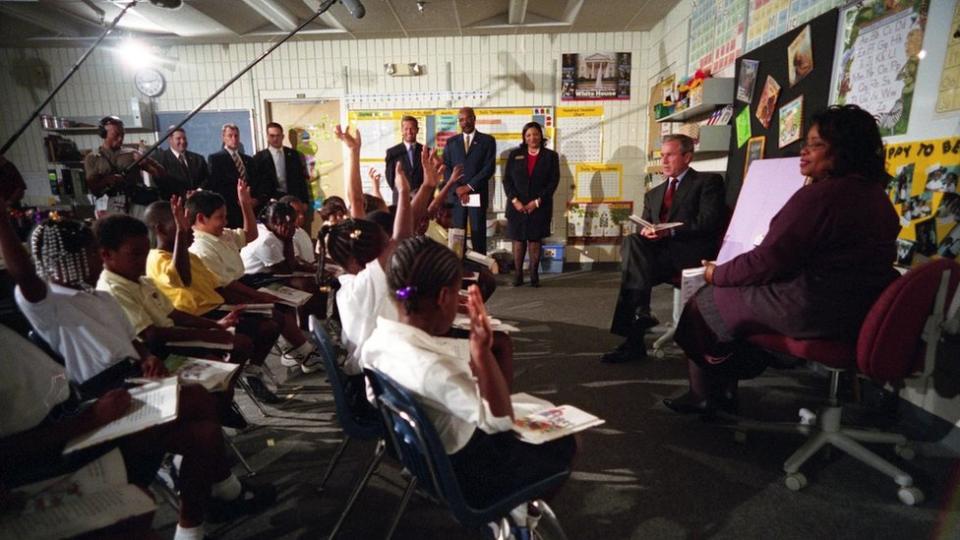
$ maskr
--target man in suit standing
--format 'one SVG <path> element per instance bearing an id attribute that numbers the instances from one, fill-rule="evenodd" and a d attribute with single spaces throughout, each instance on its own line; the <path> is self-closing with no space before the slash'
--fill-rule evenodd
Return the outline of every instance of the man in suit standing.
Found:
<path id="1" fill-rule="evenodd" d="M 411 116 L 404 116 L 401 121 L 401 128 L 403 141 L 387 150 L 385 160 L 385 170 L 386 180 L 393 194 L 393 205 L 397 200 L 397 190 L 395 185 L 396 165 L 398 161 L 402 163 L 403 168 L 411 189 L 411 194 L 415 193 L 423 183 L 423 173 L 421 163 L 421 157 L 422 145 L 416 141 L 419 129 L 417 119 Z"/>
<path id="2" fill-rule="evenodd" d="M 219 193 L 224 200 L 227 212 L 227 220 L 229 228 L 238 228 L 243 226 L 243 217 L 236 193 L 238 180 L 243 179 L 249 186 L 256 183 L 254 175 L 255 170 L 252 158 L 240 151 L 239 128 L 236 124 L 227 123 L 223 126 L 222 131 L 223 150 L 208 156 L 209 174 L 207 182 L 201 187 Z M 253 195 L 253 201 L 255 206 L 261 202 Z"/>
<path id="3" fill-rule="evenodd" d="M 298 151 L 292 148 L 283 146 L 284 131 L 282 126 L 275 122 L 269 122 L 266 129 L 268 147 L 253 156 L 255 175 L 255 182 L 251 184 L 251 193 L 263 205 L 270 199 L 278 199 L 285 195 L 292 195 L 308 205 L 311 200 L 308 185 L 308 177 L 305 157 Z"/>
<path id="4" fill-rule="evenodd" d="M 169 137 L 169 149 L 160 150 L 157 161 L 166 169 L 166 174 L 159 182 L 160 195 L 163 200 L 168 200 L 174 194 L 183 197 L 187 192 L 200 188 L 207 179 L 209 173 L 206 161 L 201 155 L 187 150 L 188 146 L 187 136 L 183 128 L 176 128 Z"/>
<path id="5" fill-rule="evenodd" d="M 444 149 L 443 156 L 446 167 L 445 176 L 448 182 L 455 165 L 463 165 L 463 178 L 460 183 L 448 196 L 448 201 L 453 203 L 453 227 L 466 228 L 468 215 L 470 219 L 472 250 L 484 254 L 486 253 L 486 215 L 489 198 L 489 180 L 494 174 L 496 154 L 496 140 L 490 135 L 478 132 L 475 128 L 476 116 L 473 108 L 465 107 L 459 110 L 458 119 L 462 133 L 448 139 Z M 467 207 L 471 194 L 479 194 L 479 207 Z"/>
<path id="6" fill-rule="evenodd" d="M 666 181 L 647 192 L 644 198 L 643 218 L 651 223 L 683 222 L 679 227 L 659 231 L 645 227 L 637 233 L 624 238 L 621 253 L 621 285 L 610 333 L 626 337 L 625 341 L 614 350 L 603 355 L 601 362 L 616 363 L 646 358 L 644 332 L 660 323 L 650 314 L 650 299 L 652 286 L 668 282 L 683 269 L 699 267 L 702 260 L 711 260 L 716 256 L 725 219 L 725 195 L 722 177 L 716 174 L 700 173 L 689 167 L 693 158 L 694 142 L 689 136 L 675 134 L 665 136 L 661 145 L 662 167 Z"/>

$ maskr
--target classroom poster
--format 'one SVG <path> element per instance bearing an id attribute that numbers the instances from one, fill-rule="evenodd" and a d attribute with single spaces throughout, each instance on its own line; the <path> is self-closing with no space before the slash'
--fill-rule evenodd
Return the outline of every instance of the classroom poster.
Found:
<path id="1" fill-rule="evenodd" d="M 562 55 L 561 88 L 561 100 L 566 101 L 589 100 L 630 100 L 631 52 L 594 52 L 592 53 L 571 53 Z"/>
<path id="2" fill-rule="evenodd" d="M 840 23 L 843 28 L 843 47 L 839 63 L 840 73 L 835 90 L 837 104 L 857 104 L 878 118 L 881 134 L 885 136 L 906 134 L 912 104 L 929 0 L 867 0 L 853 6 L 842 13 Z"/>
<path id="3" fill-rule="evenodd" d="M 952 21 L 950 25 L 946 51 L 943 65 L 935 110 L 939 113 L 945 113 L 960 110 L 960 1 L 955 8 Z"/>
<path id="4" fill-rule="evenodd" d="M 623 201 L 621 202 L 587 203 L 572 202 L 568 203 L 567 212 L 567 236 L 571 239 L 609 239 L 623 237 L 625 224 L 633 223 L 628 219 L 633 210 L 633 201 Z"/>
<path id="5" fill-rule="evenodd" d="M 742 53 L 746 27 L 745 22 L 748 5 L 748 0 L 717 0 L 708 2 L 700 2 L 692 12 L 690 17 L 689 42 L 689 55 L 688 62 L 691 72 L 698 69 L 709 69 L 715 76 L 732 67 L 736 59 Z"/>
<path id="6" fill-rule="evenodd" d="M 937 255 L 955 258 L 960 257 L 960 193 L 957 186 L 960 173 L 960 136 L 943 139 L 919 141 L 885 145 L 887 170 L 891 177 L 888 187 L 889 195 L 901 219 L 902 230 L 898 242 L 898 260 L 917 263 L 916 256 L 929 257 Z"/>
<path id="7" fill-rule="evenodd" d="M 616 201 L 622 199 L 623 177 L 623 165 L 618 163 L 614 164 L 594 163 L 577 163 L 575 167 L 575 175 L 574 179 L 575 187 L 573 197 L 575 201 L 582 202 Z"/>

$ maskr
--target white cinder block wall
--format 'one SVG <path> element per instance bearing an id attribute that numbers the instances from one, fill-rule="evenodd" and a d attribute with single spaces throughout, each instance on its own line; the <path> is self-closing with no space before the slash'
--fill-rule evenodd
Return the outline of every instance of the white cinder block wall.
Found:
<path id="1" fill-rule="evenodd" d="M 627 51 L 633 54 L 631 101 L 605 101 L 604 161 L 624 163 L 625 197 L 642 202 L 646 148 L 648 79 L 667 65 L 685 72 L 686 32 L 690 0 L 686 0 L 651 32 L 555 34 L 318 41 L 290 41 L 281 47 L 212 102 L 206 109 L 253 109 L 258 130 L 263 128 L 262 95 L 287 90 L 332 96 L 442 91 L 483 91 L 490 94 L 487 100 L 461 103 L 395 101 L 376 108 L 471 106 L 486 107 L 577 105 L 559 102 L 559 66 L 562 53 L 601 51 Z M 152 102 L 153 112 L 191 110 L 268 47 L 268 43 L 171 46 L 159 50 L 172 64 L 159 67 L 167 81 L 166 91 Z M 5 140 L 84 52 L 79 48 L 0 49 L 0 70 L 9 76 L 0 79 L 0 139 Z M 133 84 L 134 69 L 122 66 L 106 45 L 95 51 L 44 112 L 65 117 L 127 114 L 130 99 L 138 95 Z M 46 203 L 50 194 L 46 178 L 46 162 L 41 143 L 44 134 L 36 121 L 7 154 L 27 177 L 29 202 Z M 419 77 L 389 77 L 383 73 L 384 62 L 425 64 L 426 74 Z M 96 135 L 69 135 L 82 150 L 100 145 Z M 614 248 L 595 249 L 593 260 L 611 260 L 616 257 Z M 559 203 L 554 228 L 557 238 L 566 237 Z M 127 142 L 143 139 L 151 144 L 154 134 L 137 132 L 127 134 Z M 570 194 L 568 178 L 559 189 L 558 203 Z M 256 135 L 257 147 L 264 146 L 261 133 Z"/>

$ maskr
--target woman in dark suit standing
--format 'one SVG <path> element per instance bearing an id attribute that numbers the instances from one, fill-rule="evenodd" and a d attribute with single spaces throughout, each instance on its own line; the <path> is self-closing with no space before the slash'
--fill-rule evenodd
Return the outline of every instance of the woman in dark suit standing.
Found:
<path id="1" fill-rule="evenodd" d="M 556 152 L 544 147 L 545 142 L 542 127 L 538 122 L 529 122 L 523 128 L 523 143 L 509 154 L 503 180 L 504 191 L 509 201 L 506 210 L 508 226 L 508 236 L 513 242 L 513 250 L 516 273 L 513 283 L 517 287 L 523 284 L 523 261 L 529 246 L 530 260 L 530 282 L 533 287 L 539 287 L 538 271 L 542 238 L 549 236 L 552 213 L 552 199 L 559 182 L 559 158 Z"/>

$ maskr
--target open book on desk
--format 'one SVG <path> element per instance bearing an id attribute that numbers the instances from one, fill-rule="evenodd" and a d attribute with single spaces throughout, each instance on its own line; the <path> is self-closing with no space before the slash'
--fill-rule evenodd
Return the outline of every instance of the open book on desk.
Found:
<path id="1" fill-rule="evenodd" d="M 311 293 L 290 287 L 277 284 L 273 284 L 269 286 L 261 287 L 258 291 L 271 294 L 279 298 L 279 303 L 295 307 L 299 307 L 305 304 L 313 295 Z"/>
<path id="2" fill-rule="evenodd" d="M 178 355 L 169 355 L 164 362 L 169 372 L 176 374 L 180 383 L 185 385 L 198 384 L 209 392 L 218 392 L 227 390 L 232 378 L 240 366 L 236 364 L 226 362 L 196 358 L 191 358 Z"/>
<path id="3" fill-rule="evenodd" d="M 65 454 L 93 446 L 175 420 L 178 414 L 179 396 L 178 377 L 169 377 L 130 390 L 131 404 L 127 412 L 122 417 L 83 435 L 76 437 L 67 444 L 63 452 Z"/>
<path id="4" fill-rule="evenodd" d="M 511 396 L 515 419 L 512 429 L 522 441 L 534 444 L 542 444 L 605 423 L 604 420 L 571 405 L 562 405 L 558 406 L 525 393 L 519 393 Z"/>
<path id="5" fill-rule="evenodd" d="M 672 222 L 655 224 L 635 215 L 630 215 L 629 219 L 644 228 L 650 228 L 658 231 L 672 229 L 684 224 L 681 222 Z"/>
<path id="6" fill-rule="evenodd" d="M 154 500 L 138 487 L 128 483 L 123 459 L 119 450 L 115 449 L 70 474 L 46 480 L 18 488 L 12 492 L 13 499 L 25 502 L 21 511 L 0 515 L 0 540 L 23 540 L 68 538 L 107 527 L 133 517 L 147 514 L 157 509 Z"/>

